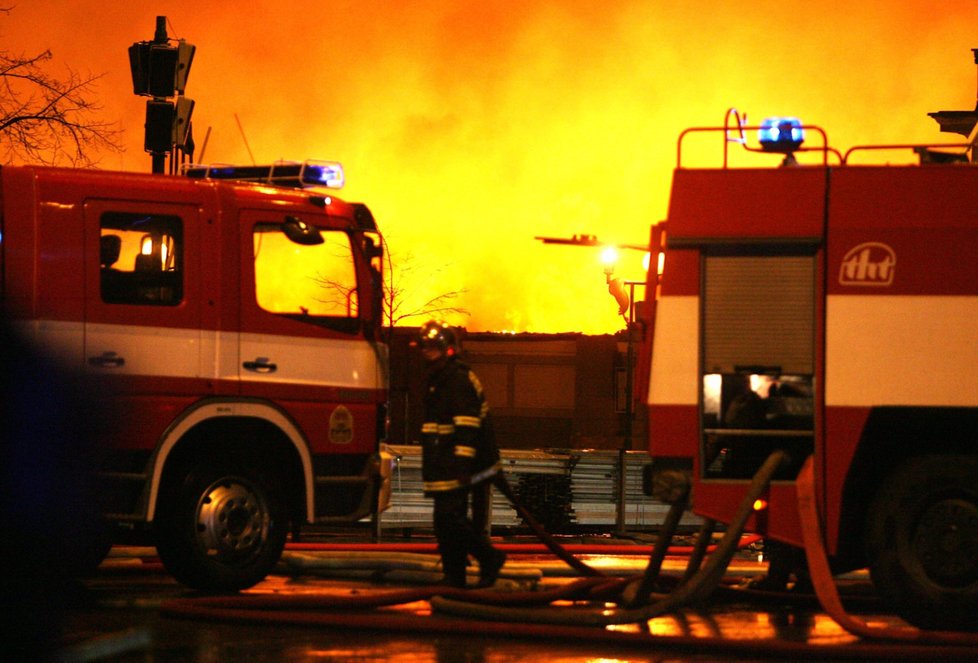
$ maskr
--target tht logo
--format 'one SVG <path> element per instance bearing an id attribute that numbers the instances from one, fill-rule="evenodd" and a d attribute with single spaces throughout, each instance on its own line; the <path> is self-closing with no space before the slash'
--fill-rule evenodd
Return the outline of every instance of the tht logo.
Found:
<path id="1" fill-rule="evenodd" d="M 875 242 L 866 242 L 858 245 L 848 251 L 842 260 L 839 278 L 840 284 L 855 286 L 888 286 L 892 284 L 896 262 L 896 255 L 892 248 L 886 244 Z"/>

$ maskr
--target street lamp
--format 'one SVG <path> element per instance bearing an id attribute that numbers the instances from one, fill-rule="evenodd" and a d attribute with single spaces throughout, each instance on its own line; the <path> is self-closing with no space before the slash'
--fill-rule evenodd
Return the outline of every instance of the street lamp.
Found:
<path id="1" fill-rule="evenodd" d="M 630 308 L 632 298 L 625 288 L 626 284 L 621 278 L 613 277 L 615 267 L 620 257 L 617 247 L 610 245 L 604 248 L 601 252 L 600 259 L 604 266 L 604 271 L 609 292 L 615 299 L 619 305 L 619 315 L 626 317 L 626 324 L 630 321 L 626 315 Z"/>
<path id="2" fill-rule="evenodd" d="M 626 316 L 629 311 L 633 297 L 635 285 L 639 285 L 643 282 L 624 281 L 613 276 L 615 269 L 620 257 L 620 249 L 644 251 L 643 264 L 646 272 L 648 271 L 649 261 L 648 247 L 643 245 L 627 244 L 608 244 L 600 241 L 595 235 L 585 234 L 580 234 L 567 238 L 546 237 L 538 236 L 534 238 L 546 244 L 554 244 L 593 247 L 603 247 L 600 256 L 609 292 L 616 300 L 619 305 L 619 315 L 625 316 L 627 326 L 631 324 L 631 316 Z"/>
<path id="3" fill-rule="evenodd" d="M 619 254 L 616 247 L 612 245 L 607 245 L 602 250 L 600 256 L 601 261 L 605 266 L 605 274 L 609 276 L 613 273 L 615 265 L 616 265 L 619 259 Z"/>

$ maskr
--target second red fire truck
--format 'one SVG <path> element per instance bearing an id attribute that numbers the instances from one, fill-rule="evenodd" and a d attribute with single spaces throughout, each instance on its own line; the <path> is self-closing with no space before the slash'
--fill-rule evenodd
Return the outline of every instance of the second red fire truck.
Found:
<path id="1" fill-rule="evenodd" d="M 641 377 L 648 410 L 651 486 L 689 481 L 695 513 L 728 524 L 752 478 L 772 451 L 782 450 L 787 457 L 749 526 L 769 539 L 796 549 L 804 544 L 795 483 L 806 458 L 814 462 L 815 492 L 826 549 L 835 572 L 867 567 L 880 594 L 911 622 L 925 627 L 974 629 L 978 624 L 978 171 L 968 148 L 918 148 L 919 165 L 864 165 L 867 147 L 840 154 L 828 147 L 821 131 L 785 117 L 750 128 L 732 110 L 724 127 L 687 130 L 681 137 L 667 220 L 652 229 L 653 255 L 662 252 L 661 274 L 651 270 L 647 289 L 659 292 L 645 314 L 646 341 Z M 723 166 L 718 168 L 687 167 L 682 160 L 687 141 L 708 138 L 723 143 Z M 732 167 L 727 157 L 732 143 L 778 155 L 782 167 Z M 806 165 L 797 165 L 805 136 L 823 139 Z M 966 135 L 978 114 L 969 121 L 947 116 L 938 119 L 963 122 Z"/>

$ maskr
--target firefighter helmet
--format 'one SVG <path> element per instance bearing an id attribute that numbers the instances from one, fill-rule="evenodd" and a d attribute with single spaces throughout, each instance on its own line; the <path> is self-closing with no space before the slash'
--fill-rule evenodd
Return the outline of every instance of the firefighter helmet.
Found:
<path id="1" fill-rule="evenodd" d="M 431 320 L 420 326 L 418 334 L 418 344 L 421 350 L 437 350 L 450 357 L 456 355 L 459 350 L 458 335 L 454 329 L 442 321 Z"/>

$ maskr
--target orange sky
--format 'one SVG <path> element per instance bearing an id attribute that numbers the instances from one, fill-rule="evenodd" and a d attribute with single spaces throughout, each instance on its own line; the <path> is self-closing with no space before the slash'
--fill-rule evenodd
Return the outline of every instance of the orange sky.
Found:
<path id="1" fill-rule="evenodd" d="M 665 217 L 677 135 L 688 126 L 721 124 L 727 107 L 736 106 L 756 122 L 768 115 L 791 114 L 824 128 L 835 148 L 875 142 L 946 141 L 926 112 L 973 108 L 976 96 L 976 70 L 970 49 L 978 46 L 978 4 L 972 0 L 895 0 L 720 3 L 705 1 L 332 0 L 328 2 L 171 0 L 164 2 L 84 0 L 28 0 L 0 19 L 3 48 L 15 52 L 54 51 L 53 72 L 66 65 L 84 73 L 105 73 L 96 90 L 104 106 L 103 119 L 117 121 L 125 131 L 125 153 L 105 155 L 101 167 L 149 171 L 151 159 L 142 151 L 144 99 L 132 95 L 126 50 L 132 42 L 152 39 L 157 14 L 169 17 L 169 37 L 186 39 L 198 47 L 186 93 L 198 103 L 193 117 L 198 152 L 210 127 L 204 161 L 251 162 L 234 117 L 239 117 L 256 160 L 320 158 L 343 161 L 347 172 L 346 198 L 368 203 L 385 232 L 394 258 L 413 265 L 402 287 L 419 299 L 458 289 L 471 316 L 455 319 L 472 330 L 611 333 L 623 326 L 594 250 L 547 246 L 533 240 L 536 235 L 594 234 L 610 242 L 645 243 L 650 223 Z M 633 251 L 617 274 L 641 279 L 640 255 Z"/>

